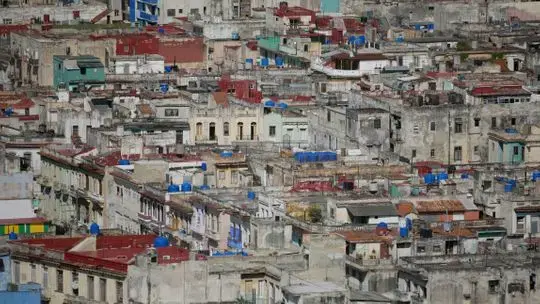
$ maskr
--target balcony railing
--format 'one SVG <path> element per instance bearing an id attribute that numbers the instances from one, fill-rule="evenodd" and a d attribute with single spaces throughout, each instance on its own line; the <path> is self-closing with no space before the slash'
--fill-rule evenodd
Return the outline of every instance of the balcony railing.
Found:
<path id="1" fill-rule="evenodd" d="M 238 141 L 258 141 L 259 139 L 257 135 L 250 135 L 248 136 L 237 136 L 236 139 Z"/>
<path id="2" fill-rule="evenodd" d="M 154 15 L 152 15 L 143 11 L 139 11 L 139 18 L 150 22 L 154 22 L 154 23 L 158 21 L 158 17 Z"/>
<path id="3" fill-rule="evenodd" d="M 195 137 L 195 141 L 198 143 L 215 143 L 218 141 L 217 136 L 208 136 L 196 135 Z"/>

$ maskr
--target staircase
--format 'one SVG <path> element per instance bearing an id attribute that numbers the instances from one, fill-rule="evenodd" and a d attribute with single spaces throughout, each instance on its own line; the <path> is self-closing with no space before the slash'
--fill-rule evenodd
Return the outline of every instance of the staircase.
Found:
<path id="1" fill-rule="evenodd" d="M 97 23 L 110 13 L 111 10 L 107 8 L 108 9 L 106 9 L 94 17 L 90 22 L 93 24 Z"/>

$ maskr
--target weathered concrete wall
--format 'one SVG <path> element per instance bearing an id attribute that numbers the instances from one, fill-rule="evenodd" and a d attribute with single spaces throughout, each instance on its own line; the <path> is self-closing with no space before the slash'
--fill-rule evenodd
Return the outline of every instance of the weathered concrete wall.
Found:
<path id="1" fill-rule="evenodd" d="M 9 175 L 4 175 L 0 176 L 0 199 L 16 199 L 31 198 L 33 194 L 33 174 L 30 172 L 24 172 L 22 173 L 17 173 Z"/>
<path id="2" fill-rule="evenodd" d="M 303 279 L 317 281 L 331 281 L 340 284 L 345 284 L 345 242 L 342 238 L 335 235 L 324 235 L 311 235 L 309 249 L 309 258 L 308 265 L 309 269 L 307 271 L 294 274 Z"/>
<path id="3" fill-rule="evenodd" d="M 252 245 L 255 249 L 282 249 L 291 247 L 292 226 L 284 223 L 271 220 L 257 220 L 251 223 Z"/>

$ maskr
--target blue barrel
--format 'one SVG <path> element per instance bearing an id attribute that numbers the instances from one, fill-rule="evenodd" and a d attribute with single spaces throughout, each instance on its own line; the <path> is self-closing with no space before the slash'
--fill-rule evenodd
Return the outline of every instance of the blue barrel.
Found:
<path id="1" fill-rule="evenodd" d="M 275 107 L 276 105 L 277 104 L 273 101 L 271 100 L 269 100 L 264 103 L 264 107 Z"/>
<path id="2" fill-rule="evenodd" d="M 348 43 L 350 44 L 354 44 L 355 40 L 356 40 L 356 36 L 349 36 L 348 39 Z"/>
<path id="3" fill-rule="evenodd" d="M 407 238 L 408 236 L 409 229 L 406 227 L 401 227 L 399 230 L 399 234 L 401 238 Z"/>
<path id="4" fill-rule="evenodd" d="M 355 41 L 355 45 L 364 45 L 365 43 L 365 36 L 358 36 Z"/>
<path id="5" fill-rule="evenodd" d="M 161 92 L 165 93 L 168 92 L 169 87 L 168 84 L 160 84 L 160 88 Z"/>
<path id="6" fill-rule="evenodd" d="M 380 229 L 388 229 L 388 227 L 387 223 L 383 222 L 379 222 L 381 223 L 378 223 L 376 227 Z"/>
<path id="7" fill-rule="evenodd" d="M 412 219 L 408 218 L 406 218 L 406 227 L 410 230 L 411 230 L 413 226 L 413 222 Z"/>
<path id="8" fill-rule="evenodd" d="M 447 180 L 448 178 L 448 174 L 445 172 L 440 172 L 439 174 L 438 172 L 437 179 L 440 181 Z"/>
<path id="9" fill-rule="evenodd" d="M 263 67 L 268 67 L 269 65 L 269 59 L 265 57 L 264 56 L 261 60 L 260 66 L 261 65 Z"/>
<path id="10" fill-rule="evenodd" d="M 288 108 L 288 105 L 285 103 L 281 102 L 276 105 L 279 107 L 279 108 L 284 110 Z"/>
<path id="11" fill-rule="evenodd" d="M 253 200 L 257 197 L 256 196 L 255 192 L 251 191 L 249 191 L 247 195 L 247 196 L 249 200 Z"/>
<path id="12" fill-rule="evenodd" d="M 201 170 L 203 171 L 207 171 L 207 163 L 203 162 L 201 164 Z"/>
<path id="13" fill-rule="evenodd" d="M 239 34 L 240 33 L 234 32 L 232 34 L 232 40 L 238 40 L 240 39 Z"/>
<path id="14" fill-rule="evenodd" d="M 276 66 L 282 66 L 284 65 L 284 61 L 282 57 L 278 56 L 275 59 Z"/>
<path id="15" fill-rule="evenodd" d="M 536 182 L 539 178 L 540 180 L 540 171 L 534 171 L 532 174 L 532 181 Z"/>
<path id="16" fill-rule="evenodd" d="M 517 181 L 514 179 L 509 179 L 507 182 L 512 185 L 513 189 L 514 188 L 517 186 Z"/>
<path id="17" fill-rule="evenodd" d="M 172 71 L 172 66 L 165 66 L 165 73 L 171 73 Z"/>
<path id="18" fill-rule="evenodd" d="M 183 182 L 185 183 L 182 183 L 181 187 L 181 191 L 184 192 L 191 192 L 192 188 L 191 184 L 187 182 Z"/>
<path id="19" fill-rule="evenodd" d="M 162 236 L 159 236 L 155 238 L 154 243 L 154 248 L 162 248 L 167 247 L 169 246 L 169 242 L 168 239 Z"/>
<path id="20" fill-rule="evenodd" d="M 16 233 L 12 231 L 12 232 L 9 233 L 8 238 L 10 240 L 17 240 L 18 238 L 17 234 Z"/>
<path id="21" fill-rule="evenodd" d="M 99 235 L 100 233 L 100 228 L 98 224 L 94 222 L 94 223 L 91 224 L 89 228 L 90 234 L 95 235 Z"/>
<path id="22" fill-rule="evenodd" d="M 180 187 L 178 185 L 174 184 L 170 184 L 167 189 L 167 190 L 169 193 L 173 193 L 180 192 Z"/>
<path id="23" fill-rule="evenodd" d="M 431 173 L 427 173 L 424 177 L 424 183 L 430 185 L 435 183 L 435 178 L 434 174 Z"/>
<path id="24" fill-rule="evenodd" d="M 467 173 L 462 173 L 461 175 L 461 179 L 468 179 L 469 178 L 469 174 Z"/>
<path id="25" fill-rule="evenodd" d="M 506 183 L 504 187 L 504 192 L 512 192 L 513 188 L 513 185 L 510 183 Z"/>
<path id="26" fill-rule="evenodd" d="M 123 166 L 128 165 L 130 165 L 130 161 L 126 159 L 120 159 L 118 163 L 118 164 Z"/>
<path id="27" fill-rule="evenodd" d="M 201 188 L 199 189 L 204 190 L 208 190 L 211 188 L 207 185 L 203 185 L 199 187 Z"/>
<path id="28" fill-rule="evenodd" d="M 317 152 L 308 152 L 307 159 L 308 162 L 317 162 L 318 158 Z"/>
<path id="29" fill-rule="evenodd" d="M 249 64 L 253 64 L 254 60 L 253 62 L 253 58 L 248 58 L 244 61 Z"/>
<path id="30" fill-rule="evenodd" d="M 434 24 L 430 23 L 429 25 L 428 23 L 428 30 L 434 30 Z"/>

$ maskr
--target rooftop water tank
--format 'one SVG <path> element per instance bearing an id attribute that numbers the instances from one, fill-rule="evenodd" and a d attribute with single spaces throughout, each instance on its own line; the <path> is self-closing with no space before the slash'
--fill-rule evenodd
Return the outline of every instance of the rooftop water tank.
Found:
<path id="1" fill-rule="evenodd" d="M 130 165 L 130 161 L 126 159 L 120 159 L 118 163 L 118 164 L 123 166 L 128 165 Z"/>
<path id="2" fill-rule="evenodd" d="M 203 162 L 202 164 L 201 162 L 201 170 L 203 171 L 207 171 L 207 163 Z"/>
<path id="3" fill-rule="evenodd" d="M 260 65 L 263 67 L 268 67 L 269 65 L 269 59 L 264 57 L 261 60 Z"/>
<path id="4" fill-rule="evenodd" d="M 249 200 L 253 200 L 257 197 L 256 196 L 255 192 L 251 191 L 249 191 L 247 195 Z"/>
<path id="5" fill-rule="evenodd" d="M 534 171 L 532 174 L 532 181 L 536 182 L 539 178 L 540 180 L 540 171 Z"/>
<path id="6" fill-rule="evenodd" d="M 378 192 L 378 183 L 374 181 L 372 183 L 371 181 L 368 187 L 370 193 L 374 194 Z"/>
<path id="7" fill-rule="evenodd" d="M 510 183 L 506 183 L 504 187 L 504 192 L 512 192 L 513 188 L 513 184 Z"/>
<path id="8" fill-rule="evenodd" d="M 182 183 L 181 187 L 181 191 L 184 192 L 190 192 L 192 191 L 192 187 L 190 183 L 186 182 Z"/>
<path id="9" fill-rule="evenodd" d="M 233 156 L 233 152 L 231 151 L 224 151 L 220 153 L 220 157 L 224 158 L 228 158 Z"/>
<path id="10" fill-rule="evenodd" d="M 284 61 L 282 57 L 278 56 L 275 59 L 276 66 L 282 66 L 284 65 Z"/>
<path id="11" fill-rule="evenodd" d="M 16 233 L 12 231 L 13 232 L 10 232 L 8 236 L 9 240 L 17 240 L 18 238 L 18 237 Z"/>
<path id="12" fill-rule="evenodd" d="M 162 236 L 159 236 L 154 239 L 154 246 L 155 248 L 159 248 L 168 247 L 169 245 L 169 240 L 166 238 Z"/>
<path id="13" fill-rule="evenodd" d="M 277 104 L 273 101 L 271 100 L 269 100 L 264 103 L 264 107 L 275 107 L 276 105 Z"/>
<path id="14" fill-rule="evenodd" d="M 89 230 L 91 235 L 99 235 L 100 231 L 100 228 L 98 224 L 94 222 L 94 223 L 91 224 Z"/>
<path id="15" fill-rule="evenodd" d="M 307 158 L 308 162 L 315 162 L 319 159 L 318 158 L 317 152 L 308 152 Z"/>
<path id="16" fill-rule="evenodd" d="M 160 84 L 160 88 L 161 92 L 165 93 L 168 92 L 169 89 L 169 85 L 167 84 Z"/>
<path id="17" fill-rule="evenodd" d="M 167 189 L 167 192 L 172 193 L 180 192 L 180 187 L 178 185 L 174 184 L 170 184 Z"/>
<path id="18" fill-rule="evenodd" d="M 401 238 L 406 238 L 408 237 L 409 229 L 406 227 L 400 227 L 399 232 Z"/>
<path id="19" fill-rule="evenodd" d="M 388 224 L 384 222 L 381 222 L 377 224 L 376 228 L 383 229 L 388 229 Z"/>
<path id="20" fill-rule="evenodd" d="M 199 189 L 204 190 L 208 190 L 211 188 L 207 185 L 203 185 L 199 187 L 201 188 Z"/>
<path id="21" fill-rule="evenodd" d="M 285 103 L 281 102 L 276 105 L 281 109 L 283 109 L 283 110 L 288 108 L 288 105 Z"/>
<path id="22" fill-rule="evenodd" d="M 424 176 L 424 183 L 430 185 L 435 183 L 435 178 L 434 174 L 430 173 L 429 173 Z"/>

